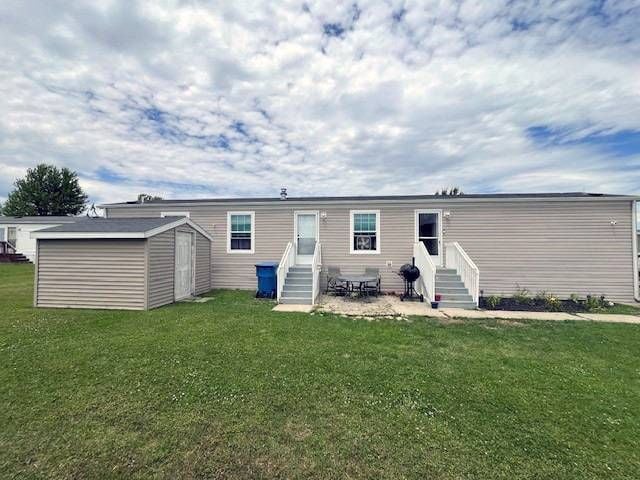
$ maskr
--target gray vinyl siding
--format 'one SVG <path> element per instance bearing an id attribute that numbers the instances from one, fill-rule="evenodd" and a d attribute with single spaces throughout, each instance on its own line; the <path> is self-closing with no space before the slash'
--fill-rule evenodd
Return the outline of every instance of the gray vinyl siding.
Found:
<path id="1" fill-rule="evenodd" d="M 377 267 L 381 270 L 383 290 L 400 292 L 403 283 L 396 273 L 401 264 L 410 263 L 415 235 L 414 228 L 415 209 L 440 209 L 450 212 L 450 216 L 443 220 L 443 243 L 458 241 L 480 269 L 480 287 L 486 294 L 511 294 L 520 286 L 534 293 L 544 290 L 567 298 L 571 293 L 603 295 L 617 301 L 633 302 L 632 219 L 632 201 L 603 199 L 590 201 L 572 200 L 516 201 L 505 200 L 485 202 L 447 200 L 405 201 L 392 203 L 369 201 L 346 204 L 319 201 L 307 204 L 291 201 L 268 204 L 232 203 L 174 207 L 149 205 L 130 208 L 108 208 L 109 218 L 159 216 L 160 212 L 172 210 L 189 211 L 192 220 L 207 230 L 214 239 L 212 246 L 212 288 L 254 289 L 256 284 L 254 263 L 261 261 L 280 259 L 287 242 L 292 241 L 294 233 L 294 210 L 314 210 L 326 212 L 326 218 L 320 220 L 320 241 L 322 245 L 323 266 L 340 266 L 343 272 L 361 272 L 365 266 Z M 349 253 L 350 209 L 380 210 L 381 232 L 379 241 L 381 253 L 376 255 L 354 255 Z M 255 254 L 227 254 L 227 211 L 255 211 Z"/>
<path id="2" fill-rule="evenodd" d="M 38 240 L 38 249 L 36 288 L 36 305 L 40 307 L 137 309 L 145 309 L 145 240 Z"/>
<path id="3" fill-rule="evenodd" d="M 196 294 L 200 294 L 205 293 L 211 290 L 211 270 L 212 266 L 211 257 L 211 248 L 210 241 L 205 236 L 198 232 L 196 232 L 196 261 L 195 284 L 195 290 Z"/>
<path id="4" fill-rule="evenodd" d="M 153 308 L 174 302 L 175 248 L 175 229 L 171 229 L 148 239 L 149 262 L 148 299 L 148 308 Z"/>

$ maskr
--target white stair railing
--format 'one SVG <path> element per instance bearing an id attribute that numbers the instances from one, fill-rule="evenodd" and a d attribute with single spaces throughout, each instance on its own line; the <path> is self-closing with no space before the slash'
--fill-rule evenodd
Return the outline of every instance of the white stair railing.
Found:
<path id="1" fill-rule="evenodd" d="M 287 274 L 290 268 L 295 265 L 295 250 L 293 246 L 292 242 L 288 242 L 286 246 L 278 267 L 277 272 L 277 299 L 279 303 L 284 287 Z"/>
<path id="2" fill-rule="evenodd" d="M 436 267 L 423 242 L 415 242 L 413 250 L 413 256 L 415 260 L 415 264 L 420 271 L 420 276 L 417 282 L 418 292 L 426 297 L 430 301 L 434 301 L 435 297 L 435 285 Z"/>
<path id="3" fill-rule="evenodd" d="M 321 248 L 320 242 L 316 242 L 314 252 L 312 263 L 312 305 L 315 305 L 320 291 L 320 275 L 322 267 Z"/>
<path id="4" fill-rule="evenodd" d="M 479 270 L 475 264 L 460 245 L 457 241 L 445 244 L 445 258 L 446 268 L 455 269 L 460 276 L 463 283 L 472 297 L 475 304 L 478 305 L 479 297 Z"/>

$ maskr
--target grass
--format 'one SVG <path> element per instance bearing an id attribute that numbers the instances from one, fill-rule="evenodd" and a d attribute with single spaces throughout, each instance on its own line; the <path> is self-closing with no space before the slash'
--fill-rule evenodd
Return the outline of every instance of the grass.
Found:
<path id="1" fill-rule="evenodd" d="M 524 322 L 476 321 L 443 323 L 425 319 L 366 321 L 327 315 L 271 313 L 271 302 L 254 300 L 248 292 L 216 291 L 209 303 L 175 305 L 148 312 L 69 310 L 38 310 L 31 308 L 32 268 L 18 265 L 1 265 L 0 272 L 0 468 L 3 478 L 433 478 L 557 479 L 636 478 L 640 469 L 640 326 L 584 322 Z"/>

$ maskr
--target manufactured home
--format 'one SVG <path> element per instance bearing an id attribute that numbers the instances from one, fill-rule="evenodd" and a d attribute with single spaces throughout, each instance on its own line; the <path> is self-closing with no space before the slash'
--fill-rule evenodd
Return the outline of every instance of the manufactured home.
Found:
<path id="1" fill-rule="evenodd" d="M 161 306 L 211 290 L 212 238 L 208 233 L 185 217 L 166 217 L 156 218 L 110 219 L 94 218 L 79 222 L 65 224 L 31 233 L 36 242 L 36 255 L 34 301 L 36 306 L 44 307 L 120 309 L 144 310 Z"/>
<path id="2" fill-rule="evenodd" d="M 633 302 L 638 297 L 636 214 L 637 197 L 586 193 L 552 193 L 548 194 L 499 194 L 448 196 L 421 195 L 403 196 L 305 197 L 207 199 L 128 202 L 102 205 L 108 219 L 160 218 L 170 216 L 182 216 L 201 228 L 211 239 L 211 288 L 252 289 L 256 287 L 255 264 L 264 261 L 278 261 L 278 300 L 284 302 L 314 303 L 323 289 L 328 266 L 335 266 L 348 273 L 357 273 L 368 267 L 379 269 L 382 291 L 398 292 L 404 287 L 398 269 L 414 259 L 421 272 L 417 287 L 430 300 L 437 294 L 449 305 L 476 306 L 479 295 L 511 294 L 521 287 L 533 292 L 546 291 L 565 298 L 571 295 L 603 295 L 617 302 Z M 294 268 L 298 278 L 309 282 L 294 296 L 288 295 L 287 283 Z M 447 278 L 455 275 L 463 285 L 464 291 L 449 291 Z"/>
<path id="3" fill-rule="evenodd" d="M 9 216 L 0 216 L 0 254 L 4 254 L 9 258 L 25 258 L 32 262 L 35 260 L 36 240 L 31 237 L 31 233 L 40 230 L 68 223 L 73 223 L 80 221 L 88 217 L 56 216 L 25 216 L 21 217 Z"/>

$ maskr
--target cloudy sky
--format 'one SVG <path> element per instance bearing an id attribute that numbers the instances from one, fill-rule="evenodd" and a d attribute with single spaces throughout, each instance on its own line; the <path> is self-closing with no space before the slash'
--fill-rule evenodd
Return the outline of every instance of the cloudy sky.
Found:
<path id="1" fill-rule="evenodd" d="M 0 201 L 10 191 L 13 180 L 40 161 L 76 169 L 93 202 L 129 200 L 142 191 L 167 197 L 276 196 L 281 186 L 287 186 L 291 195 L 431 193 L 440 186 L 459 185 L 467 192 L 586 191 L 640 194 L 640 0 L 459 0 L 322 2 L 308 1 L 131 1 L 3 0 L 0 4 Z"/>

